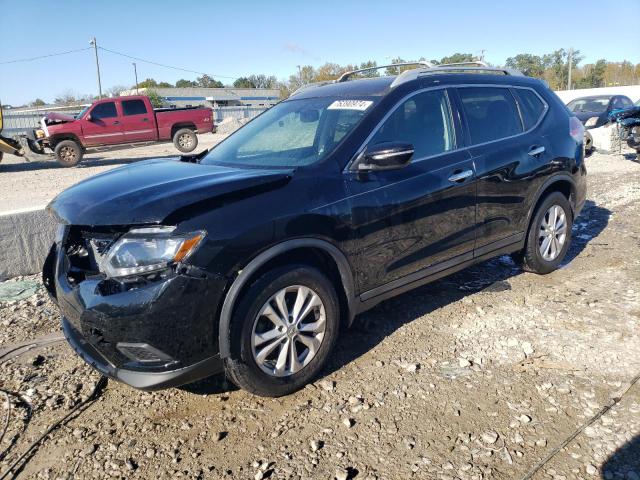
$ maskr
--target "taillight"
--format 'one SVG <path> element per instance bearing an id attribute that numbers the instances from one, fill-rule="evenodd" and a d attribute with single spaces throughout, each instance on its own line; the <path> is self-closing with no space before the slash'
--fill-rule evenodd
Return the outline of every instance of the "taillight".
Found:
<path id="1" fill-rule="evenodd" d="M 584 127 L 580 120 L 574 116 L 570 116 L 570 134 L 573 139 L 578 143 L 582 143 L 584 138 Z"/>

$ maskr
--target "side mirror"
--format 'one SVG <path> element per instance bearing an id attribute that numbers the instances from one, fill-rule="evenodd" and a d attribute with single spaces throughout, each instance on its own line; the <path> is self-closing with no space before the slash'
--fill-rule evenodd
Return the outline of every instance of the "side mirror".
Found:
<path id="1" fill-rule="evenodd" d="M 85 120 L 90 121 L 92 121 L 92 118 L 90 114 L 88 114 L 87 116 L 86 114 Z"/>
<path id="2" fill-rule="evenodd" d="M 358 170 L 363 171 L 389 170 L 402 168 L 409 164 L 414 152 L 414 148 L 412 144 L 401 142 L 387 142 L 369 146 L 365 150 L 362 160 L 358 163 Z"/>

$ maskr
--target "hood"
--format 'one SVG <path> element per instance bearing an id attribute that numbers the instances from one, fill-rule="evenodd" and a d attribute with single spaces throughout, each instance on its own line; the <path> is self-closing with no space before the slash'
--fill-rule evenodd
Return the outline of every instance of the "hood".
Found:
<path id="1" fill-rule="evenodd" d="M 62 123 L 71 122 L 76 120 L 74 116 L 64 114 L 55 112 L 48 112 L 44 117 L 45 123 Z"/>
<path id="2" fill-rule="evenodd" d="M 215 200 L 227 201 L 256 194 L 285 184 L 291 177 L 293 170 L 244 169 L 182 162 L 163 159 L 156 159 L 136 163 L 96 175 L 73 186 L 59 194 L 47 207 L 62 222 L 74 225 L 92 225 L 96 226 L 146 224 L 159 224 L 175 211 Z"/>
<path id="3" fill-rule="evenodd" d="M 573 115 L 577 117 L 583 124 L 590 118 L 595 117 L 599 117 L 603 115 L 603 113 L 584 111 L 580 111 L 578 112 L 573 112 Z"/>

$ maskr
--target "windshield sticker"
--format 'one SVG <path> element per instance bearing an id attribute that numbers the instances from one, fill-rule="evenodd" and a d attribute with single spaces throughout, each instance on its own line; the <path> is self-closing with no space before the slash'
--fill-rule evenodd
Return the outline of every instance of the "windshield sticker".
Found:
<path id="1" fill-rule="evenodd" d="M 327 108 L 330 110 L 354 110 L 363 111 L 372 105 L 373 101 L 363 100 L 336 100 Z"/>

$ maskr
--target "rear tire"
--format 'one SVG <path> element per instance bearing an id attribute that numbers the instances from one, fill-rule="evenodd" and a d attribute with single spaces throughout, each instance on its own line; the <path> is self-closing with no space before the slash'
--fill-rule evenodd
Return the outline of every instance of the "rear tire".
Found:
<path id="1" fill-rule="evenodd" d="M 239 387 L 259 396 L 277 397 L 295 392 L 314 379 L 321 371 L 334 346 L 339 330 L 339 312 L 337 295 L 331 282 L 317 269 L 304 265 L 292 265 L 274 269 L 264 274 L 253 283 L 239 301 L 232 318 L 230 337 L 231 341 L 231 357 L 225 360 L 225 369 L 230 379 Z M 280 307 L 281 303 L 285 305 L 283 315 Z"/>
<path id="2" fill-rule="evenodd" d="M 514 261 L 521 264 L 524 270 L 539 274 L 547 274 L 557 269 L 564 258 L 570 246 L 572 235 L 573 216 L 571 207 L 567 198 L 561 192 L 553 192 L 546 196 L 539 205 L 529 227 L 524 250 L 510 255 Z"/>
<path id="3" fill-rule="evenodd" d="M 188 153 L 192 151 L 197 147 L 198 143 L 198 139 L 194 131 L 184 128 L 176 131 L 173 137 L 173 141 L 174 145 L 180 152 L 184 153 Z"/>
<path id="4" fill-rule="evenodd" d="M 58 162 L 64 167 L 68 168 L 77 165 L 81 160 L 83 156 L 83 151 L 79 144 L 73 140 L 63 140 L 56 145 L 54 151 Z"/>

